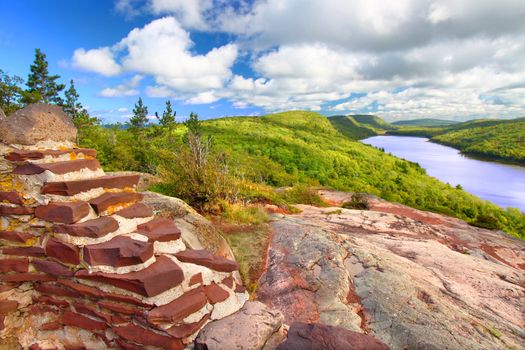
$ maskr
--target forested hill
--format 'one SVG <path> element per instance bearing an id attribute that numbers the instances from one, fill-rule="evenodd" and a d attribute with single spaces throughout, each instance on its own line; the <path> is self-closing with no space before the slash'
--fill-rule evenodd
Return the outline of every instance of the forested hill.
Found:
<path id="1" fill-rule="evenodd" d="M 403 120 L 390 123 L 393 125 L 400 126 L 421 126 L 425 127 L 440 126 L 447 126 L 456 124 L 461 122 L 451 120 L 435 119 L 430 118 L 427 118 L 423 119 Z"/>

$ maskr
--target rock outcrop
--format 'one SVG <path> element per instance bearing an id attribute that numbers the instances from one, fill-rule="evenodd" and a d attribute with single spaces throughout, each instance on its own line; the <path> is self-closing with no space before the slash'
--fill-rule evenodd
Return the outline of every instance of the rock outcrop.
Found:
<path id="1" fill-rule="evenodd" d="M 261 278 L 258 293 L 259 300 L 282 312 L 288 324 L 298 321 L 312 323 L 318 322 L 374 336 L 393 349 L 521 349 L 525 343 L 525 242 L 500 232 L 472 227 L 460 220 L 437 214 L 425 212 L 371 198 L 371 211 L 341 209 L 337 207 L 323 208 L 300 205 L 301 214 L 289 215 L 274 214 L 272 224 L 274 235 L 269 247 L 267 269 Z M 326 199 L 338 203 L 349 201 L 351 194 L 327 191 L 320 194 Z M 293 336 L 293 326 L 288 337 Z"/>
<path id="2" fill-rule="evenodd" d="M 104 349 L 111 348 L 140 349 L 149 348 L 182 349 L 193 341 L 199 330 L 209 322 L 226 317 L 241 309 L 248 297 L 238 277 L 238 266 L 236 262 L 203 249 L 190 249 L 181 237 L 182 231 L 171 218 L 157 217 L 151 208 L 143 203 L 144 195 L 135 191 L 139 176 L 134 174 L 106 176 L 95 157 L 96 150 L 78 148 L 72 143 L 77 132 L 54 106 L 33 105 L 0 122 L 0 221 L 0 348 L 63 349 Z"/>

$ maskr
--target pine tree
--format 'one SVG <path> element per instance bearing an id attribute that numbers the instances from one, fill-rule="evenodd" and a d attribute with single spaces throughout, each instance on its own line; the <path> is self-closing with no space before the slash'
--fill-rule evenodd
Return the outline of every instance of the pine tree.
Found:
<path id="1" fill-rule="evenodd" d="M 50 103 L 50 102 L 61 105 L 63 102 L 62 98 L 59 96 L 59 92 L 65 88 L 65 84 L 57 84 L 56 80 L 61 77 L 57 75 L 49 75 L 48 68 L 48 63 L 46 60 L 46 55 L 37 48 L 35 51 L 35 59 L 33 63 L 30 67 L 31 72 L 28 77 L 27 85 L 29 89 L 28 92 L 33 95 L 38 92 L 39 97 L 39 101 L 46 103 Z"/>
<path id="2" fill-rule="evenodd" d="M 83 110 L 83 106 L 79 101 L 79 95 L 74 85 L 74 81 L 70 79 L 70 86 L 65 92 L 65 96 L 66 98 L 64 106 L 64 110 L 67 115 L 74 121 L 78 117 L 79 113 Z"/>
<path id="3" fill-rule="evenodd" d="M 164 112 L 163 113 L 162 117 L 157 117 L 159 120 L 160 125 L 164 127 L 169 127 L 175 124 L 176 122 L 175 118 L 176 114 L 177 113 L 172 110 L 171 101 L 167 99 L 166 104 L 166 108 Z"/>
<path id="4" fill-rule="evenodd" d="M 189 133 L 190 133 L 199 137 L 202 132 L 202 128 L 199 120 L 199 116 L 195 113 L 191 111 L 189 118 L 185 123 L 188 129 Z"/>
<path id="5" fill-rule="evenodd" d="M 148 120 L 147 116 L 148 112 L 148 110 L 147 106 L 144 106 L 141 97 L 139 97 L 139 99 L 133 110 L 133 115 L 130 119 L 129 123 L 131 127 L 136 128 L 144 128 Z"/>

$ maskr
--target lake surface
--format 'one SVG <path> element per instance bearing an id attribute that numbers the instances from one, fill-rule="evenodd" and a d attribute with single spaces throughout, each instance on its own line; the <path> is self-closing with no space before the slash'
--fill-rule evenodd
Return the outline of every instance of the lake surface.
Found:
<path id="1" fill-rule="evenodd" d="M 421 167 L 425 168 L 428 175 L 435 177 L 454 186 L 459 184 L 467 191 L 483 199 L 488 200 L 502 207 L 516 207 L 525 213 L 525 167 L 504 164 L 473 159 L 461 155 L 459 151 L 453 148 L 430 142 L 427 138 L 399 136 L 374 136 L 361 141 L 364 143 L 385 149 L 385 151 L 410 161 L 419 163 Z"/>

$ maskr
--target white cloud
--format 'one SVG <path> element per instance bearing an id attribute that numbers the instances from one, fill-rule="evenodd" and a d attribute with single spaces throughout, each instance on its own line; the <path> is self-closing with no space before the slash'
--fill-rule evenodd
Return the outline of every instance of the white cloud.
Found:
<path id="1" fill-rule="evenodd" d="M 158 15 L 167 14 L 173 14 L 185 27 L 197 29 L 204 29 L 208 28 L 205 17 L 205 12 L 211 10 L 213 5 L 213 0 L 150 0 L 149 5 L 151 12 Z"/>
<path id="2" fill-rule="evenodd" d="M 117 86 L 112 88 L 105 88 L 101 91 L 99 95 L 105 97 L 116 97 L 135 96 L 139 94 L 139 90 L 137 88 L 140 82 L 144 77 L 140 75 L 135 75 L 132 79 Z"/>
<path id="3" fill-rule="evenodd" d="M 110 48 L 106 47 L 96 49 L 86 50 L 82 48 L 76 49 L 73 54 L 72 63 L 75 68 L 92 71 L 107 76 L 111 76 L 119 74 L 121 72 L 121 68 L 115 61 Z"/>
<path id="4" fill-rule="evenodd" d="M 205 91 L 207 92 L 202 92 L 193 97 L 189 98 L 185 102 L 189 104 L 209 104 L 214 102 L 220 99 L 216 96 L 215 96 L 213 91 Z"/>

